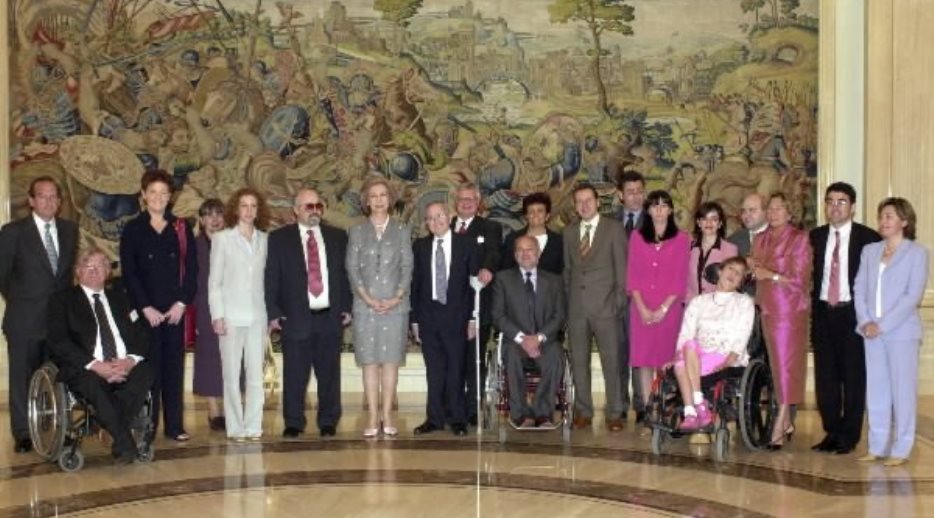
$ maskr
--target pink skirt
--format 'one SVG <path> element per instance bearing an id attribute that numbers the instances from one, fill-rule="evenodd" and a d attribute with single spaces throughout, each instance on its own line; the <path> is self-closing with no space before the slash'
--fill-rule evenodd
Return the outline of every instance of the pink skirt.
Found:
<path id="1" fill-rule="evenodd" d="M 684 343 L 677 356 L 676 365 L 684 366 L 684 352 L 689 349 L 694 350 L 698 357 L 700 368 L 700 375 L 705 376 L 713 373 L 715 368 L 721 365 L 728 356 L 715 352 L 704 350 L 700 343 L 695 340 L 690 340 Z"/>

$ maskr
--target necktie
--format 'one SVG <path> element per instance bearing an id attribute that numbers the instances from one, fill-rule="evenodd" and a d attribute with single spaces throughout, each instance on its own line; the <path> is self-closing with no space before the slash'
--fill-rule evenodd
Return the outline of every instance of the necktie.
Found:
<path id="1" fill-rule="evenodd" d="M 116 344 L 113 332 L 111 328 L 99 293 L 94 293 L 92 296 L 94 301 L 93 308 L 97 321 L 102 348 L 103 361 L 109 361 L 117 358 Z"/>
<path id="2" fill-rule="evenodd" d="M 458 234 L 465 234 L 467 231 L 467 225 L 465 221 L 460 221 L 460 226 L 457 231 Z"/>
<path id="3" fill-rule="evenodd" d="M 437 239 L 437 246 L 434 259 L 435 263 L 435 273 L 434 277 L 436 296 L 436 300 L 442 304 L 446 304 L 446 299 L 448 284 L 446 263 L 443 245 L 443 239 Z"/>
<path id="4" fill-rule="evenodd" d="M 592 224 L 585 224 L 585 232 L 580 242 L 579 249 L 580 254 L 582 258 L 586 258 L 589 253 L 591 249 L 591 232 Z"/>
<path id="5" fill-rule="evenodd" d="M 634 227 L 634 213 L 630 212 L 629 214 L 628 212 L 627 218 L 625 224 L 625 229 L 628 237 L 628 235 L 633 231 Z"/>
<path id="6" fill-rule="evenodd" d="M 307 250 L 308 291 L 314 296 L 317 297 L 323 293 L 323 285 L 319 255 L 318 244 L 313 232 L 310 228 L 307 232 L 308 238 L 306 246 Z"/>
<path id="7" fill-rule="evenodd" d="M 839 231 L 835 229 L 835 243 L 832 254 L 830 273 L 827 298 L 828 303 L 832 306 L 839 303 L 840 295 L 839 290 L 840 292 L 840 263 L 839 259 L 840 237 Z"/>
<path id="8" fill-rule="evenodd" d="M 529 321 L 533 327 L 532 331 L 537 333 L 536 311 L 535 313 L 536 296 L 533 282 L 532 281 L 532 272 L 525 272 L 525 282 L 524 282 L 528 308 L 529 314 Z"/>
<path id="9" fill-rule="evenodd" d="M 52 268 L 53 274 L 57 274 L 58 261 L 59 257 L 57 252 L 51 232 L 51 224 L 47 221 L 45 224 L 44 245 Z"/>

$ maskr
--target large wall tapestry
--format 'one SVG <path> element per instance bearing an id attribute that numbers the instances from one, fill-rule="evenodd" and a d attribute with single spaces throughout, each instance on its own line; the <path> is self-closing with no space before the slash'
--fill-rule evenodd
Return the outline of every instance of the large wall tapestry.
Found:
<path id="1" fill-rule="evenodd" d="M 722 202 L 735 228 L 741 199 L 747 191 L 784 191 L 797 201 L 804 224 L 813 224 L 817 146 L 818 0 L 344 0 L 340 1 L 184 0 L 9 0 L 8 40 L 11 46 L 12 206 L 15 217 L 27 213 L 26 185 L 39 174 L 52 174 L 65 186 L 64 214 L 79 221 L 85 241 L 113 246 L 123 224 L 138 211 L 139 176 L 150 167 L 169 171 L 176 181 L 175 213 L 192 217 L 203 198 L 225 197 L 244 184 L 266 193 L 278 224 L 291 220 L 291 195 L 302 185 L 316 186 L 329 201 L 331 222 L 345 228 L 361 215 L 358 188 L 371 173 L 388 176 L 400 194 L 396 213 L 419 227 L 420 208 L 429 201 L 447 198 L 453 186 L 469 181 L 480 185 L 488 214 L 508 228 L 520 227 L 521 198 L 532 191 L 548 191 L 555 202 L 553 224 L 560 228 L 574 213 L 567 193 L 582 179 L 597 185 L 605 211 L 615 205 L 614 180 L 621 171 L 636 170 L 647 176 L 650 188 L 667 187 L 677 200 L 679 225 L 690 228 L 693 209 L 705 199 Z"/>

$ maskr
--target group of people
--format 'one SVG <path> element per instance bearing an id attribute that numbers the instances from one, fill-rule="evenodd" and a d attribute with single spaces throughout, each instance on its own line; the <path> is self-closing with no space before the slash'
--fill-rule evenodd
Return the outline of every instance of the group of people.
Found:
<path id="1" fill-rule="evenodd" d="M 914 438 L 918 350 L 923 332 L 917 309 L 926 284 L 927 250 L 915 242 L 916 216 L 903 198 L 887 198 L 878 207 L 879 233 L 854 222 L 856 192 L 848 183 L 832 183 L 824 193 L 828 224 L 807 232 L 797 227 L 790 201 L 782 194 L 746 196 L 741 213 L 743 228 L 727 238 L 725 212 L 716 202 L 703 203 L 696 212 L 692 236 L 675 226 L 673 198 L 663 189 L 646 193 L 645 180 L 636 172 L 621 175 L 617 192 L 621 208 L 613 215 L 599 214 L 600 199 L 594 187 L 581 183 L 571 194 L 579 220 L 557 233 L 548 228 L 552 202 L 544 192 L 526 195 L 522 207 L 526 227 L 505 237 L 499 225 L 479 215 L 481 196 L 474 184 L 464 184 L 454 191 L 454 213 L 440 200 L 422 207 L 428 234 L 413 241 L 410 227 L 392 216 L 397 201 L 390 182 L 379 176 L 368 177 L 359 192 L 364 219 L 346 232 L 322 222 L 328 208 L 317 190 L 301 188 L 294 197 L 295 222 L 269 231 L 269 212 L 262 194 L 250 188 L 239 189 L 225 202 L 209 199 L 200 206 L 197 238 L 191 224 L 171 214 L 172 178 L 162 171 L 149 171 L 141 179 L 142 212 L 125 226 L 119 246 L 123 289 L 104 288 L 112 265 L 103 251 L 92 247 L 77 253 L 77 226 L 57 216 L 61 192 L 52 177 L 36 178 L 28 190 L 33 214 L 0 230 L 0 289 L 7 304 L 3 327 L 9 345 L 11 426 L 18 451 L 30 451 L 25 394 L 30 376 L 48 353 L 71 390 L 91 400 L 114 439 L 113 455 L 119 462 L 130 458 L 129 422 L 151 389 L 155 415 L 168 439 L 188 441 L 183 419 L 184 319 L 196 319 L 194 391 L 208 400 L 208 425 L 238 442 L 261 439 L 263 431 L 263 350 L 270 330 L 282 333 L 284 438 L 298 437 L 306 431 L 305 395 L 312 370 L 317 380 L 317 427 L 323 437 L 334 435 L 341 415 L 340 348 L 344 328 L 351 325 L 356 363 L 362 368 L 367 411 L 363 437 L 397 436 L 393 412 L 398 376 L 410 337 L 422 346 L 428 387 L 425 421 L 413 430 L 418 436 L 447 428 L 461 436 L 476 422 L 476 379 L 485 377 L 485 366 L 474 357 L 474 339 L 485 345 L 495 329 L 502 334 L 510 391 L 510 418 L 519 428 L 554 426 L 555 397 L 566 346 L 575 388 L 573 428 L 591 428 L 595 412 L 591 391 L 591 350 L 596 342 L 604 376 L 606 429 L 622 431 L 631 407 L 641 422 L 656 371 L 673 367 L 685 403 L 683 429 L 708 426 L 712 418 L 699 386 L 702 375 L 747 364 L 749 335 L 762 329 L 779 405 L 769 446 L 779 450 L 794 432 L 794 406 L 803 403 L 810 319 L 818 405 L 826 436 L 814 450 L 849 454 L 860 439 L 864 410 L 869 410 L 869 453 L 859 460 L 901 464 L 909 456 Z M 531 402 L 525 398 L 523 362 L 537 362 L 543 378 Z M 480 313 L 474 313 L 474 290 L 480 290 Z M 79 286 L 70 286 L 74 268 Z"/>

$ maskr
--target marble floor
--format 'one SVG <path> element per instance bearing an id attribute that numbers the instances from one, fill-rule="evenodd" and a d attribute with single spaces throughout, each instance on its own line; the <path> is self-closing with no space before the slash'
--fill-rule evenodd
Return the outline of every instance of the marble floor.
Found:
<path id="1" fill-rule="evenodd" d="M 816 411 L 800 410 L 794 440 L 780 452 L 748 452 L 736 434 L 726 463 L 711 460 L 710 446 L 675 442 L 662 457 L 651 454 L 649 436 L 630 422 L 624 432 L 609 434 L 599 422 L 593 431 L 575 432 L 567 445 L 557 432 L 513 432 L 502 445 L 494 436 L 455 437 L 446 431 L 415 438 L 410 430 L 423 419 L 417 396 L 403 397 L 397 423 L 403 432 L 394 439 L 365 440 L 359 435 L 364 424 L 358 395 L 347 395 L 345 415 L 334 438 L 322 439 L 313 432 L 296 441 L 281 439 L 281 419 L 275 410 L 266 411 L 266 434 L 261 443 L 229 444 L 221 433 L 208 431 L 204 410 L 189 411 L 187 426 L 194 438 L 184 445 L 157 439 L 155 459 L 152 463 L 114 467 L 103 445 L 94 439 L 83 445 L 88 460 L 82 472 L 67 474 L 33 454 L 15 454 L 8 436 L 0 437 L 0 517 L 39 516 L 96 516 L 131 517 L 181 515 L 205 517 L 323 516 L 330 517 L 538 517 L 763 516 L 934 517 L 934 396 L 922 396 L 918 440 L 910 463 L 897 468 L 857 464 L 854 459 L 865 450 L 863 444 L 850 456 L 815 454 L 808 448 L 821 437 Z M 0 412 L 0 423 L 9 419 L 5 410 Z"/>

